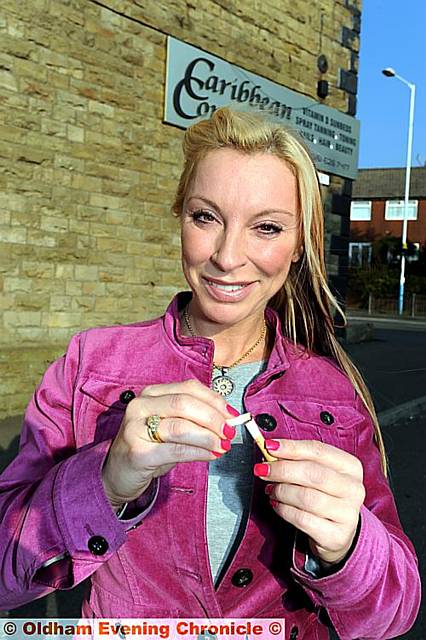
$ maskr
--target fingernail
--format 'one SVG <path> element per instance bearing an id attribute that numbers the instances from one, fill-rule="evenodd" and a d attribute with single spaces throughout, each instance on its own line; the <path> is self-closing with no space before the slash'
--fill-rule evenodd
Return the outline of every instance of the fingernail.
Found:
<path id="1" fill-rule="evenodd" d="M 266 439 L 265 441 L 265 445 L 268 450 L 275 451 L 280 448 L 280 443 L 278 440 L 272 439 Z"/>
<path id="2" fill-rule="evenodd" d="M 226 438 L 231 439 L 233 439 L 235 436 L 236 432 L 236 428 L 231 426 L 226 423 L 225 423 L 223 428 L 223 432 Z"/>
<path id="3" fill-rule="evenodd" d="M 222 455 L 223 454 L 218 452 L 212 451 L 211 452 L 215 457 L 220 458 Z"/>
<path id="4" fill-rule="evenodd" d="M 266 477 L 269 475 L 270 469 L 269 465 L 264 463 L 259 463 L 254 465 L 254 475 L 260 477 Z"/>
<path id="5" fill-rule="evenodd" d="M 229 451 L 231 448 L 231 444 L 230 440 L 226 439 L 221 439 L 221 446 L 225 451 Z"/>
<path id="6" fill-rule="evenodd" d="M 227 404 L 226 407 L 227 411 L 234 417 L 240 416 L 239 411 L 238 411 L 233 407 L 231 405 Z"/>
<path id="7" fill-rule="evenodd" d="M 267 484 L 265 487 L 265 492 L 268 496 L 269 495 L 272 493 L 273 488 L 273 484 Z"/>
<path id="8" fill-rule="evenodd" d="M 271 498 L 270 503 L 273 508 L 276 508 L 278 504 L 278 501 L 273 499 L 272 500 Z"/>

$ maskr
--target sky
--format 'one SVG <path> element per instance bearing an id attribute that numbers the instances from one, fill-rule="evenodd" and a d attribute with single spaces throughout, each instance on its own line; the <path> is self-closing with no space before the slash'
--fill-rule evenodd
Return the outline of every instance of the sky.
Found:
<path id="1" fill-rule="evenodd" d="M 387 78 L 381 72 L 382 68 L 391 67 L 406 80 L 416 85 L 412 163 L 412 167 L 426 164 L 426 0 L 363 0 L 362 8 L 357 117 L 361 122 L 359 167 L 406 167 L 410 91 L 408 87 L 396 78 Z"/>

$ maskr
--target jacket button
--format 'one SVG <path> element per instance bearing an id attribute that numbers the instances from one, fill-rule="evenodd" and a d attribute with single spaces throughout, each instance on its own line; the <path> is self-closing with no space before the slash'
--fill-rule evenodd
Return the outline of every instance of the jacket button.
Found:
<path id="1" fill-rule="evenodd" d="M 88 543 L 88 547 L 92 554 L 99 556 L 104 555 L 107 551 L 109 547 L 108 543 L 103 536 L 94 536 L 89 539 Z"/>
<path id="2" fill-rule="evenodd" d="M 298 636 L 298 628 L 297 626 L 293 626 L 291 629 L 289 638 L 291 639 L 289 640 L 297 640 Z"/>
<path id="3" fill-rule="evenodd" d="M 266 413 L 261 413 L 263 414 L 259 414 L 255 417 L 255 421 L 259 427 L 265 431 L 269 432 L 274 430 L 277 426 L 277 422 L 275 418 L 271 415 Z"/>
<path id="4" fill-rule="evenodd" d="M 253 579 L 253 574 L 251 570 L 246 568 L 241 568 L 235 572 L 231 579 L 232 584 L 237 587 L 244 587 L 248 585 Z"/>
<path id="5" fill-rule="evenodd" d="M 320 418 L 323 423 L 328 426 L 334 423 L 334 416 L 330 413 L 326 411 L 322 411 L 320 414 Z"/>
<path id="6" fill-rule="evenodd" d="M 131 390 L 126 390 L 120 394 L 120 402 L 124 404 L 128 404 L 132 400 L 135 398 L 135 393 Z"/>

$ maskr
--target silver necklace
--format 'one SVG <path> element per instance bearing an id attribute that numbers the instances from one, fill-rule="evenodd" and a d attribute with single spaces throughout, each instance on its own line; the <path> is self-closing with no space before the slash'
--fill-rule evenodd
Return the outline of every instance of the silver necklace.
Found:
<path id="1" fill-rule="evenodd" d="M 225 397 L 230 395 L 234 389 L 235 385 L 232 379 L 228 374 L 229 370 L 238 364 L 250 354 L 251 354 L 264 338 L 267 330 L 266 322 L 264 322 L 261 334 L 256 342 L 241 356 L 229 366 L 221 366 L 213 362 L 213 366 L 221 373 L 218 376 L 214 377 L 212 383 L 212 389 Z M 192 337 L 197 337 L 192 327 L 187 308 L 185 306 L 184 313 L 184 319 L 189 332 Z"/>

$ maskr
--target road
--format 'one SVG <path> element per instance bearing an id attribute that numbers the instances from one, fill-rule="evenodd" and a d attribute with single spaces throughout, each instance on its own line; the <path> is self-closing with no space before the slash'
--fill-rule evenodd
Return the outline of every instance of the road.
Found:
<path id="1" fill-rule="evenodd" d="M 381 320 L 375 322 L 374 340 L 364 343 L 348 345 L 346 349 L 363 375 L 371 391 L 378 412 L 387 411 L 404 403 L 408 403 L 406 415 L 391 424 L 381 427 L 389 460 L 390 480 L 403 526 L 415 546 L 419 560 L 420 572 L 424 583 L 426 575 L 426 518 L 423 495 L 426 484 L 426 410 L 420 413 L 409 409 L 409 402 L 426 396 L 426 322 L 423 327 L 417 323 L 404 323 L 395 319 L 388 323 Z M 411 631 L 400 637 L 409 640 L 426 640 L 425 598 L 423 605 L 415 625 Z"/>
<path id="2" fill-rule="evenodd" d="M 363 375 L 373 396 L 378 412 L 389 409 L 397 405 L 426 395 L 426 324 L 423 330 L 410 328 L 410 330 L 381 328 L 376 327 L 373 341 L 348 345 L 346 349 Z"/>
<path id="3" fill-rule="evenodd" d="M 406 532 L 414 544 L 419 560 L 419 565 L 423 583 L 426 575 L 426 518 L 424 506 L 424 492 L 426 485 L 426 437 L 425 433 L 426 413 L 410 419 L 409 417 L 383 429 L 384 438 L 389 460 L 391 485 L 394 493 L 401 521 Z M 425 597 L 419 616 L 413 629 L 401 637 L 411 640 L 425 640 L 426 634 Z"/>

